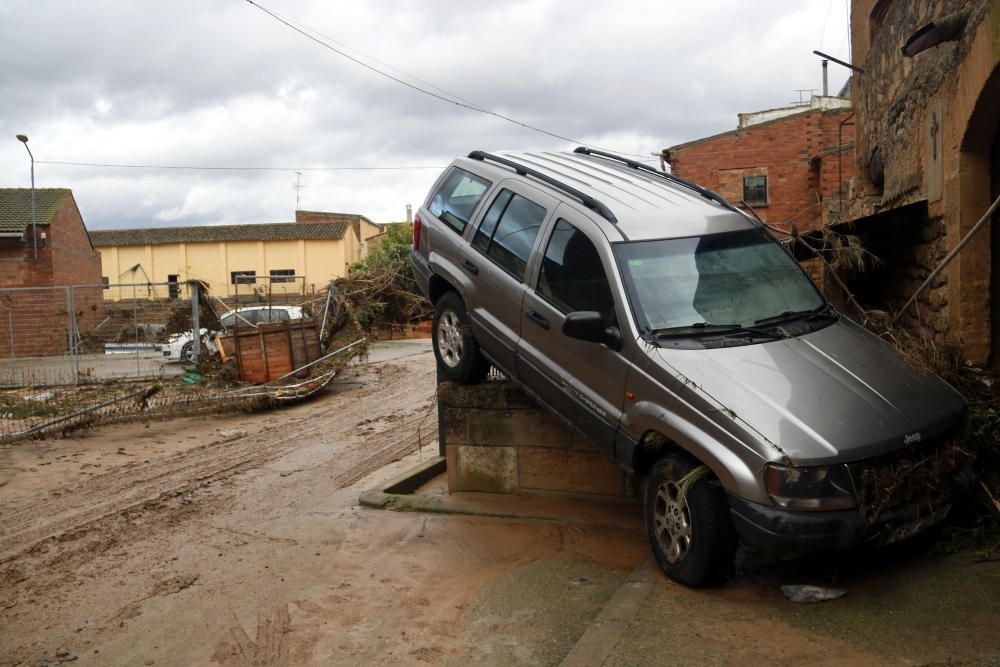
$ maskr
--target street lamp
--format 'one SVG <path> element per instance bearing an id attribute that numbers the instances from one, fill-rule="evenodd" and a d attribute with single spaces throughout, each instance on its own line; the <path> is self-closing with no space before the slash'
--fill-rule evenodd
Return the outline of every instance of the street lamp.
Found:
<path id="1" fill-rule="evenodd" d="M 36 260 L 38 256 L 37 236 L 36 215 L 35 184 L 34 175 L 34 158 L 28 146 L 28 137 L 23 134 L 17 134 L 16 138 L 24 144 L 31 160 L 31 199 L 33 255 Z"/>

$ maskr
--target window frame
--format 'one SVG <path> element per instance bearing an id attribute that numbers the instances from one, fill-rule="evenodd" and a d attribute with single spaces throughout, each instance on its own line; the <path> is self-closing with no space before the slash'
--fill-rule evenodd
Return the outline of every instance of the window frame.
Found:
<path id="1" fill-rule="evenodd" d="M 269 279 L 272 284 L 277 283 L 291 283 L 295 282 L 295 269 L 269 269 Z"/>
<path id="2" fill-rule="evenodd" d="M 540 286 L 545 259 L 550 244 L 560 222 L 564 222 L 583 235 L 591 243 L 598 258 L 608 286 L 608 291 L 611 298 L 611 322 L 614 326 L 618 326 L 618 307 L 616 295 L 616 291 L 613 287 L 611 274 L 609 274 L 608 266 L 601 254 L 598 245 L 590 235 L 586 233 L 580 225 L 562 216 L 557 216 L 547 231 L 544 247 L 540 249 L 537 268 L 535 274 L 532 289 L 536 296 L 566 317 L 573 312 L 583 312 L 581 311 L 567 311 L 541 291 Z"/>
<path id="3" fill-rule="evenodd" d="M 749 205 L 756 207 L 764 207 L 769 206 L 770 200 L 769 193 L 769 180 L 767 174 L 748 174 L 742 176 L 742 201 Z M 747 198 L 748 179 L 757 179 L 762 178 L 763 180 L 764 200 L 753 200 Z"/>
<path id="4" fill-rule="evenodd" d="M 235 286 L 241 284 L 255 284 L 257 276 L 256 274 L 256 270 L 238 270 L 236 271 L 230 271 L 230 284 Z M 251 281 L 238 281 L 241 276 L 253 278 Z"/>
<path id="5" fill-rule="evenodd" d="M 478 213 L 494 186 L 495 182 L 479 174 L 458 166 L 453 166 L 446 172 L 431 192 L 425 203 L 425 207 L 428 213 L 441 222 L 445 227 L 462 238 L 467 230 L 477 218 Z M 482 195 L 470 211 L 468 219 L 464 221 L 460 230 L 448 220 L 433 211 L 432 206 L 435 199 L 456 172 L 460 172 L 473 180 L 478 181 L 485 185 Z"/>
<path id="6" fill-rule="evenodd" d="M 533 273 L 532 266 L 537 254 L 536 249 L 555 207 L 545 205 L 539 201 L 540 197 L 532 197 L 518 191 L 513 183 L 500 183 L 493 193 L 481 214 L 476 216 L 474 225 L 468 242 L 470 249 L 486 259 L 496 266 L 513 279 L 524 285 L 529 285 L 529 279 Z M 515 196 L 519 197 L 543 210 L 544 214 L 541 220 L 525 261 L 524 275 L 520 277 L 488 253 L 497 232 Z M 504 196 L 504 192 L 510 192 L 511 196 L 504 206 L 485 248 L 481 249 L 473 244 L 479 231 L 494 203 Z"/>

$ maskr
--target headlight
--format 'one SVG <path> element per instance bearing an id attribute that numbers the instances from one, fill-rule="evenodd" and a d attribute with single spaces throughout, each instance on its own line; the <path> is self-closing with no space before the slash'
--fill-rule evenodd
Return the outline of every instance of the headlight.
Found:
<path id="1" fill-rule="evenodd" d="M 773 464 L 766 464 L 764 474 L 765 486 L 769 496 L 775 505 L 783 509 L 806 511 L 845 509 L 856 507 L 854 485 L 847 466 L 842 464 L 828 467 L 790 467 Z"/>

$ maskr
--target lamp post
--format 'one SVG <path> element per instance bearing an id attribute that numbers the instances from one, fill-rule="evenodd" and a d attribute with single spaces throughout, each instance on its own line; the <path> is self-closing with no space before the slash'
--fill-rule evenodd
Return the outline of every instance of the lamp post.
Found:
<path id="1" fill-rule="evenodd" d="M 23 134 L 19 134 L 15 137 L 24 144 L 31 161 L 31 199 L 32 221 L 32 232 L 33 254 L 36 260 L 38 256 L 37 233 L 36 201 L 35 192 L 34 165 L 35 161 L 33 155 L 28 144 L 28 137 Z"/>
<path id="2" fill-rule="evenodd" d="M 31 161 L 31 199 L 32 221 L 32 231 L 33 253 L 35 260 L 38 256 L 37 234 L 36 215 L 35 185 L 34 174 L 34 158 L 28 146 L 28 137 L 23 134 L 19 134 L 15 137 L 24 144 Z"/>

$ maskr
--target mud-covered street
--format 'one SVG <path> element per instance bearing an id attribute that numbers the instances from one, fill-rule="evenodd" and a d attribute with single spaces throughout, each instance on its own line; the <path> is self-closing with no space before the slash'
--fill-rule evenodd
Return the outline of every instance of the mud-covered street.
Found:
<path id="1" fill-rule="evenodd" d="M 5 483 L 0 489 L 0 664 L 162 665 L 433 664 L 560 664 L 628 582 L 641 582 L 646 592 L 608 649 L 606 664 L 622 665 L 706 662 L 721 664 L 985 664 L 1000 663 L 999 563 L 975 563 L 969 551 L 939 557 L 911 544 L 861 566 L 843 567 L 836 574 L 848 597 L 819 605 L 792 605 L 777 590 L 781 583 L 818 583 L 832 571 L 792 565 L 751 572 L 718 589 L 691 591 L 670 582 L 650 567 L 640 513 L 628 504 L 558 522 L 360 509 L 359 493 L 437 453 L 434 361 L 427 342 L 413 341 L 376 346 L 369 361 L 345 372 L 328 394 L 292 409 L 230 417 L 189 419 L 103 428 L 73 437 L 23 443 L 0 451 Z"/>

